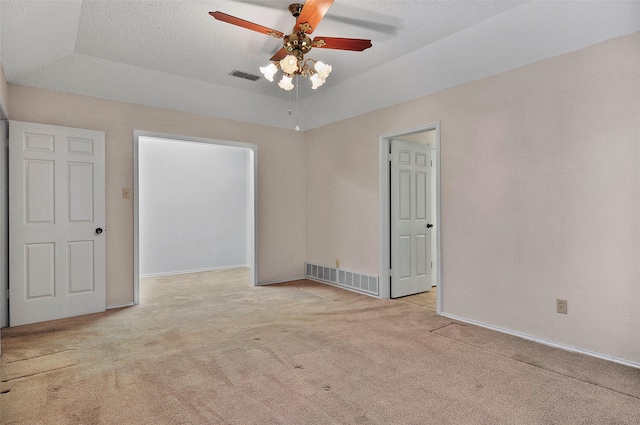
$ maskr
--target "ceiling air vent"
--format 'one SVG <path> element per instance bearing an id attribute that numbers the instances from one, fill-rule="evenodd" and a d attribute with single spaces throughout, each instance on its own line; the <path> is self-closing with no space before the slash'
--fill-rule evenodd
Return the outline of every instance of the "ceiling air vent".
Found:
<path id="1" fill-rule="evenodd" d="M 229 73 L 229 75 L 240 78 L 252 81 L 257 81 L 260 77 L 256 75 L 251 74 L 236 70 L 233 70 L 233 71 Z"/>

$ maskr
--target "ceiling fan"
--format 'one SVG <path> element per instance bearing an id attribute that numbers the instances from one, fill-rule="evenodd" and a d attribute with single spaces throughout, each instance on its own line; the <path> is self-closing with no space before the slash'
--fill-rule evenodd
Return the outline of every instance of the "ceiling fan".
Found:
<path id="1" fill-rule="evenodd" d="M 362 51 L 372 46 L 371 40 L 362 39 L 316 36 L 312 41 L 309 36 L 316 28 L 332 4 L 334 0 L 307 0 L 304 4 L 294 3 L 289 6 L 290 13 L 297 19 L 290 35 L 217 11 L 208 13 L 215 19 L 268 35 L 276 38 L 283 39 L 283 47 L 271 57 L 272 63 L 259 69 L 269 81 L 273 81 L 274 75 L 281 69 L 284 75 L 278 85 L 285 90 L 294 89 L 293 76 L 298 75 L 309 77 L 313 90 L 325 83 L 327 77 L 332 70 L 331 66 L 312 59 L 305 59 L 304 55 L 314 48 L 322 48 L 355 51 Z"/>

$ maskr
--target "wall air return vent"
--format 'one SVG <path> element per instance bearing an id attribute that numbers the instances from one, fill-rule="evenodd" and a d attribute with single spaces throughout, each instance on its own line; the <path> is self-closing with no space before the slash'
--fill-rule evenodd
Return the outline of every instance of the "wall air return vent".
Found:
<path id="1" fill-rule="evenodd" d="M 305 275 L 308 279 L 321 282 L 374 296 L 379 296 L 378 276 L 370 276 L 354 272 L 310 263 L 306 263 L 305 268 Z"/>
<path id="2" fill-rule="evenodd" d="M 236 70 L 234 70 L 229 73 L 229 75 L 240 78 L 252 81 L 257 81 L 260 77 L 256 75 L 251 74 Z"/>

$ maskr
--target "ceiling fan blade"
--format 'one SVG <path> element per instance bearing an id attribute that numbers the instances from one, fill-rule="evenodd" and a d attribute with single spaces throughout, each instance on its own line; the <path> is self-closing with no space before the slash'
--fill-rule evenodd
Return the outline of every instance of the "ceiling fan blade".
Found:
<path id="1" fill-rule="evenodd" d="M 323 20 L 327 20 L 339 22 L 377 32 L 395 35 L 399 24 L 398 20 L 388 15 L 384 15 L 370 11 L 368 13 L 368 19 L 360 19 L 352 17 L 357 15 L 360 10 L 353 6 L 341 4 L 342 15 L 337 15 L 334 13 L 324 16 Z M 236 2 L 282 11 L 283 7 L 282 3 L 270 1 L 258 0 L 233 0 Z"/>
<path id="2" fill-rule="evenodd" d="M 372 47 L 371 40 L 363 39 L 346 38 L 328 37 L 315 37 L 312 42 L 312 48 L 324 48 L 341 50 L 362 51 L 368 48 Z"/>
<path id="3" fill-rule="evenodd" d="M 328 10 L 332 4 L 334 0 L 307 0 L 304 4 L 301 12 L 296 21 L 296 24 L 294 28 L 295 31 L 302 31 L 309 34 L 313 32 Z"/>
<path id="4" fill-rule="evenodd" d="M 283 47 L 271 57 L 270 61 L 279 61 L 283 59 L 287 56 L 288 53 L 286 49 Z"/>
<path id="5" fill-rule="evenodd" d="M 212 17 L 218 20 L 238 26 L 251 30 L 265 34 L 277 38 L 283 38 L 284 34 L 282 32 L 271 29 L 239 18 L 229 15 L 219 11 L 214 12 L 208 12 Z"/>

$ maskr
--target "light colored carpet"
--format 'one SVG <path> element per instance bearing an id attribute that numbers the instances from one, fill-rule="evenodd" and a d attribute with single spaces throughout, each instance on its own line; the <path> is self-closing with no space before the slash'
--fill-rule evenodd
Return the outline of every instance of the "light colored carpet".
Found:
<path id="1" fill-rule="evenodd" d="M 497 424 L 640 424 L 640 370 L 540 345 L 436 316 L 431 309 L 398 300 L 380 300 L 304 280 L 263 287 L 249 287 L 247 270 L 231 270 L 142 280 L 140 305 L 82 317 L 2 330 L 0 410 L 2 424 Z"/>

